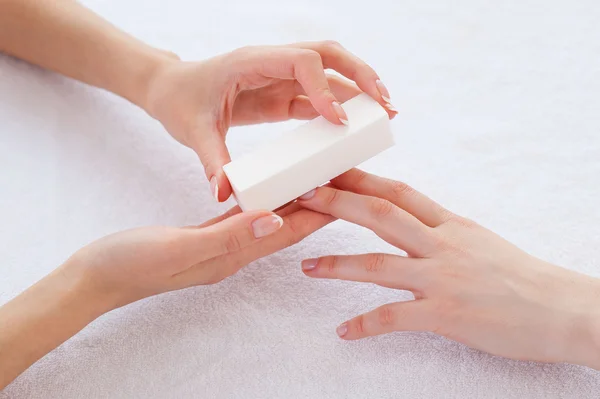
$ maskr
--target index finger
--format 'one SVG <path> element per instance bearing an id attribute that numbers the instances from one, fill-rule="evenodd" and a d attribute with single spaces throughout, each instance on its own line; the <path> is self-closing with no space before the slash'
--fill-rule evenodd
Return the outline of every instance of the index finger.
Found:
<path id="1" fill-rule="evenodd" d="M 333 69 L 349 79 L 355 82 L 359 88 L 381 104 L 388 112 L 392 119 L 398 112 L 391 103 L 390 94 L 388 90 L 381 80 L 375 70 L 364 61 L 346 49 L 339 43 L 335 41 L 322 41 L 320 42 L 309 42 L 299 43 L 292 45 L 298 47 L 315 51 L 320 55 L 325 68 Z"/>
<path id="2" fill-rule="evenodd" d="M 268 78 L 285 79 L 294 79 L 300 83 L 316 111 L 334 124 L 340 125 L 348 123 L 348 117 L 338 101 L 331 91 L 321 58 L 318 52 L 309 49 L 290 47 L 274 47 L 249 48 L 237 50 L 237 55 L 239 59 L 242 71 L 249 74 L 256 73 Z"/>

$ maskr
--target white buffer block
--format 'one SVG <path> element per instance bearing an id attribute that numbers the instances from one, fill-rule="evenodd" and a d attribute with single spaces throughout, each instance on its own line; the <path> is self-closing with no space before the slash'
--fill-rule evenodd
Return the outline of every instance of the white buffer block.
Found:
<path id="1" fill-rule="evenodd" d="M 243 211 L 258 210 L 274 210 L 347 171 L 394 145 L 388 114 L 384 108 L 366 94 L 361 94 L 341 105 L 348 116 L 349 126 L 334 125 L 321 116 L 301 126 L 264 146 L 258 150 L 222 167 L 231 184 L 236 200 Z"/>

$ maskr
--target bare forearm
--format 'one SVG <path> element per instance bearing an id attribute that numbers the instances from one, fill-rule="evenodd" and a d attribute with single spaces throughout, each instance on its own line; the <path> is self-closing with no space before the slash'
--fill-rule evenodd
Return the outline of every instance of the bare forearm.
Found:
<path id="1" fill-rule="evenodd" d="M 63 271 L 59 268 L 14 299 L 0 308 L 0 390 L 8 384 L 31 365 L 75 334 L 108 309 L 102 306 L 101 299 L 93 296 L 90 290 L 84 288 L 80 280 L 63 275 Z"/>
<path id="2" fill-rule="evenodd" d="M 139 105 L 143 105 L 147 82 L 162 62 L 175 59 L 175 55 L 153 48 L 118 29 L 85 7 L 71 0 L 0 0 L 0 51 L 86 83 L 115 93 Z"/>

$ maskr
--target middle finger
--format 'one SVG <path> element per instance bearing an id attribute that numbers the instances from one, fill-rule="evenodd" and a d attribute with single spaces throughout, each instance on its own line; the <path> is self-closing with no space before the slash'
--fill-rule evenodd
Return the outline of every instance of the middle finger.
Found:
<path id="1" fill-rule="evenodd" d="M 379 198 L 356 194 L 328 187 L 320 187 L 298 198 L 298 202 L 306 208 L 323 213 L 366 227 L 391 244 L 403 250 L 411 257 L 424 257 L 433 252 L 435 243 L 433 230 L 422 223 L 412 215 L 388 201 Z"/>

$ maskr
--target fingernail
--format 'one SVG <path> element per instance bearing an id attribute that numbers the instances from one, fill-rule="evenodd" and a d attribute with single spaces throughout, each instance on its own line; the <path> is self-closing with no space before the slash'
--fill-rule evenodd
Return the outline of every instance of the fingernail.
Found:
<path id="1" fill-rule="evenodd" d="M 316 192 L 316 189 L 314 189 L 306 193 L 299 197 L 299 199 L 303 200 L 307 200 L 313 198 Z"/>
<path id="2" fill-rule="evenodd" d="M 308 259 L 304 261 L 303 261 L 301 266 L 303 271 L 309 271 L 315 269 L 317 265 L 318 261 L 317 259 Z"/>
<path id="3" fill-rule="evenodd" d="M 337 327 L 336 332 L 339 337 L 344 337 L 346 334 L 348 330 L 348 328 L 347 323 L 344 323 Z"/>
<path id="4" fill-rule="evenodd" d="M 338 117 L 341 123 L 347 126 L 349 124 L 348 122 L 348 118 L 345 112 L 339 102 L 335 101 L 332 103 L 332 107 L 334 111 Z"/>
<path id="5" fill-rule="evenodd" d="M 385 105 L 386 108 L 391 111 L 396 113 L 400 113 L 398 111 L 392 104 L 389 103 Z"/>
<path id="6" fill-rule="evenodd" d="M 376 83 L 377 88 L 383 100 L 387 103 L 391 103 L 390 96 L 389 92 L 386 87 L 381 80 L 377 80 Z"/>
<path id="7" fill-rule="evenodd" d="M 219 202 L 219 195 L 218 197 L 219 192 L 219 188 L 216 175 L 210 178 L 210 184 L 212 193 L 216 201 Z"/>
<path id="8" fill-rule="evenodd" d="M 259 238 L 264 237 L 271 234 L 275 232 L 281 228 L 283 224 L 283 219 L 277 215 L 269 215 L 257 219 L 252 222 L 252 226 L 254 237 Z"/>

